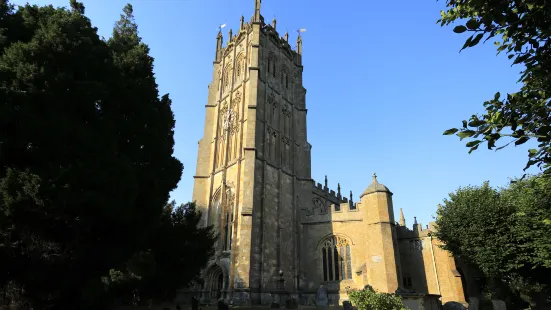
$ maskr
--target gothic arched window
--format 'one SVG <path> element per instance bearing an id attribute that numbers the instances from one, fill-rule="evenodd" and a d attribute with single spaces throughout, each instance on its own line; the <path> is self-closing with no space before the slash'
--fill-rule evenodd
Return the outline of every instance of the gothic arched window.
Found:
<path id="1" fill-rule="evenodd" d="M 339 281 L 348 279 L 352 279 L 351 249 L 350 242 L 346 239 L 342 237 L 333 235 L 327 238 L 322 242 L 321 247 L 322 265 L 323 281 L 327 282 L 334 281 Z"/>

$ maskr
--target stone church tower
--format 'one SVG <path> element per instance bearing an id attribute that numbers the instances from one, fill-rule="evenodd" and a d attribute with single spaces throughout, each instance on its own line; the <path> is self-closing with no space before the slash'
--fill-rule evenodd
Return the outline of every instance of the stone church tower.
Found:
<path id="1" fill-rule="evenodd" d="M 305 90 L 302 84 L 302 40 L 299 35 L 294 51 L 288 41 L 288 33 L 281 39 L 276 31 L 276 20 L 270 25 L 265 24 L 260 12 L 261 0 L 256 0 L 254 15 L 249 23 L 245 23 L 242 16 L 239 31 L 229 31 L 227 43 L 224 47 L 222 32 L 218 33 L 214 63 L 213 79 L 210 83 L 203 138 L 200 140 L 193 198 L 203 213 L 203 224 L 214 225 L 220 236 L 216 249 L 216 257 L 205 273 L 210 298 L 229 298 L 258 302 L 269 297 L 269 291 L 274 290 L 282 270 L 285 289 L 296 292 L 300 265 L 298 249 L 299 234 L 297 224 L 298 210 L 297 206 L 305 204 L 305 193 L 311 192 L 312 182 L 310 172 L 310 146 L 307 141 L 306 124 Z"/>
<path id="2" fill-rule="evenodd" d="M 369 284 L 383 293 L 409 289 L 429 295 L 442 296 L 442 300 L 464 301 L 461 275 L 449 253 L 437 249 L 437 241 L 431 239 L 429 232 L 416 223 L 413 230 L 407 229 L 403 215 L 399 223 L 395 222 L 391 191 L 373 176 L 373 181 L 362 194 L 359 202 L 354 203 L 352 194 L 344 198 L 339 184 L 336 192 L 329 189 L 327 176 L 323 185 L 311 179 L 311 146 L 307 140 L 305 89 L 302 83 L 302 39 L 299 32 L 295 49 L 291 48 L 288 32 L 282 38 L 276 31 L 276 19 L 267 25 L 260 13 L 261 0 L 255 0 L 255 11 L 249 23 L 242 16 L 238 31 L 229 30 L 225 46 L 222 33 L 217 34 L 212 81 L 209 86 L 203 137 L 199 142 L 193 198 L 202 214 L 202 225 L 213 225 L 219 235 L 215 254 L 204 271 L 201 297 L 203 302 L 212 303 L 221 298 L 236 304 L 264 304 L 272 302 L 274 294 L 283 291 L 303 304 L 312 304 L 321 284 L 327 292 L 331 303 L 343 303 L 349 288 L 360 289 Z"/>

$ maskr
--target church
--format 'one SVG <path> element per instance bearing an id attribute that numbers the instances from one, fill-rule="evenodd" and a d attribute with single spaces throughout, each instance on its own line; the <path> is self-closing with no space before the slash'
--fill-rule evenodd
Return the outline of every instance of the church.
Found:
<path id="1" fill-rule="evenodd" d="M 209 85 L 203 138 L 199 141 L 197 164 L 194 179 L 193 200 L 203 215 L 201 225 L 213 225 L 219 235 L 215 255 L 202 273 L 201 300 L 209 304 L 221 298 L 233 304 L 270 304 L 275 293 L 283 291 L 300 304 L 313 304 L 318 287 L 323 286 L 332 304 L 340 304 L 347 299 L 347 289 L 362 289 L 366 284 L 382 292 L 410 291 L 417 294 L 438 295 L 442 303 L 450 301 L 466 303 L 466 277 L 450 254 L 439 247 L 439 241 L 432 238 L 429 233 L 435 227 L 423 227 L 415 221 L 411 228 L 407 227 L 401 209 L 399 221 L 395 220 L 391 191 L 374 176 L 357 202 L 341 193 L 340 185 L 336 191 L 328 188 L 328 184 L 315 183 L 311 176 L 311 147 L 307 138 L 307 117 L 306 94 L 302 78 L 303 41 L 299 31 L 295 49 L 290 46 L 288 33 L 278 35 L 276 20 L 268 25 L 261 14 L 261 0 L 255 0 L 254 14 L 248 23 L 241 17 L 239 29 L 234 33 L 230 30 L 225 45 L 221 31 L 217 34 L 212 81 Z"/>

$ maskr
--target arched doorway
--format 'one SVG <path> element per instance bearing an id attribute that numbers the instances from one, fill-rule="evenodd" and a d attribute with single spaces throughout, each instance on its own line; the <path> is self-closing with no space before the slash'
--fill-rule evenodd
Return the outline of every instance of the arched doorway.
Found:
<path id="1" fill-rule="evenodd" d="M 219 265 L 215 264 L 210 268 L 208 269 L 207 278 L 205 284 L 208 296 L 207 297 L 210 302 L 214 303 L 221 298 L 225 298 L 225 288 L 228 286 L 225 280 L 225 276 L 222 268 Z"/>

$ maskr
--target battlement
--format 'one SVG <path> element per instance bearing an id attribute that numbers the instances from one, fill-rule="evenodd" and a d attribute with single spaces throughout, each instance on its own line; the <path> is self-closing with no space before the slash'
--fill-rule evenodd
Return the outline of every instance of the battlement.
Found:
<path id="1" fill-rule="evenodd" d="M 352 192 L 350 190 L 350 200 L 346 197 L 341 194 L 341 188 L 339 182 L 337 186 L 337 191 L 333 190 L 328 187 L 328 180 L 326 175 L 325 177 L 325 183 L 324 185 L 318 182 L 313 181 L 314 193 L 320 196 L 322 196 L 329 200 L 334 204 L 339 205 L 343 203 L 351 203 L 351 205 L 356 206 L 353 202 L 352 196 Z"/>
<path id="2" fill-rule="evenodd" d="M 316 182 L 312 179 L 312 192 L 313 194 L 312 205 L 301 209 L 301 216 L 309 220 L 332 220 L 343 216 L 339 215 L 348 212 L 357 214 L 358 209 L 356 203 L 343 196 L 342 197 L 340 184 L 338 184 L 337 191 L 333 190 L 328 187 L 327 176 L 325 179 L 325 185 Z M 351 194 L 350 198 L 352 198 Z"/>
<path id="3" fill-rule="evenodd" d="M 435 231 L 435 222 L 431 222 L 423 228 L 422 224 L 417 222 L 416 218 L 414 216 L 414 223 L 411 229 L 409 227 L 400 225 L 399 223 L 396 223 L 397 231 L 399 239 L 404 239 L 417 238 L 428 237 L 431 232 Z"/>
<path id="4" fill-rule="evenodd" d="M 241 15 L 240 26 L 235 35 L 232 29 L 229 30 L 228 39 L 225 45 L 221 44 L 219 47 L 222 55 L 227 55 L 232 49 L 234 45 L 239 44 L 246 35 L 247 34 L 253 31 L 253 24 L 259 24 L 261 33 L 265 35 L 269 40 L 282 50 L 285 55 L 292 61 L 296 59 L 300 52 L 294 50 L 289 43 L 289 34 L 286 32 L 284 36 L 280 36 L 276 29 L 276 20 L 274 19 L 271 24 L 265 24 L 263 15 L 260 15 L 260 21 L 255 23 L 255 16 L 253 16 L 249 22 L 244 22 L 244 17 Z M 222 25 L 218 36 L 222 42 L 223 40 L 223 36 L 221 31 Z"/>

